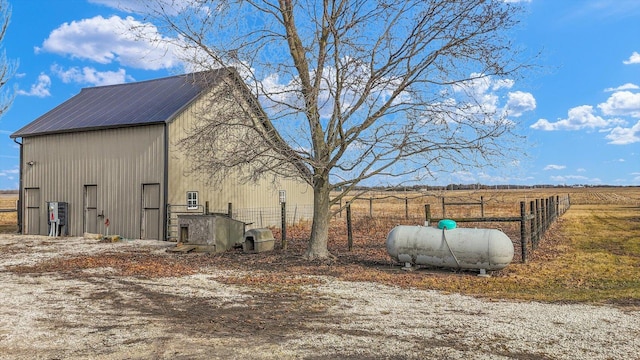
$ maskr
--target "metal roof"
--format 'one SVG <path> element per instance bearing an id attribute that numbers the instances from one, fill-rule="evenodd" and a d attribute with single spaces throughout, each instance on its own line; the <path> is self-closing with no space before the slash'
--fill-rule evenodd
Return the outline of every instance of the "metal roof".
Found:
<path id="1" fill-rule="evenodd" d="M 70 132 L 151 124 L 171 121 L 182 109 L 196 99 L 205 90 L 210 88 L 233 70 L 225 69 L 218 69 L 210 71 L 175 76 L 139 82 L 87 88 L 82 89 L 81 92 L 12 134 L 11 138 L 25 137 L 55 133 Z"/>

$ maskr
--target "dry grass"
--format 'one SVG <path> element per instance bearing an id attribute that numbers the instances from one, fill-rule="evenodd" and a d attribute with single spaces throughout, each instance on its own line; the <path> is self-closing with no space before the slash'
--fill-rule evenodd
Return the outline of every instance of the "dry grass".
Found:
<path id="1" fill-rule="evenodd" d="M 461 279 L 457 290 L 470 294 L 532 300 L 601 303 L 607 302 L 621 304 L 640 305 L 640 225 L 639 208 L 616 205 L 575 205 L 555 226 L 536 251 L 532 260 L 525 264 L 512 264 L 494 278 L 482 280 Z M 463 288 L 468 287 L 473 283 L 473 288 Z"/>
<path id="2" fill-rule="evenodd" d="M 17 231 L 17 212 L 13 211 L 14 212 L 0 212 L 0 233 L 13 233 Z M 16 202 L 18 198 L 18 194 L 0 194 L 0 209 L 16 209 Z"/>
<path id="3" fill-rule="evenodd" d="M 498 190 L 427 191 L 419 192 L 414 191 L 404 192 L 368 192 L 353 201 L 351 197 L 347 197 L 345 201 L 352 201 L 351 208 L 353 214 L 363 216 L 371 214 L 375 217 L 382 216 L 404 216 L 407 208 L 410 217 L 424 217 L 424 204 L 430 204 L 432 216 L 436 218 L 442 217 L 442 198 L 446 203 L 479 202 L 482 196 L 485 204 L 485 216 L 518 216 L 521 201 L 528 203 L 537 199 L 545 199 L 551 196 L 569 196 L 572 204 L 583 204 L 640 205 L 640 187 L 604 187 L 602 188 L 562 188 Z M 475 217 L 480 216 L 480 205 L 465 205 L 463 206 L 447 206 L 446 217 Z"/>
<path id="4" fill-rule="evenodd" d="M 349 270 L 339 271 L 339 277 L 352 280 L 371 280 L 408 287 L 424 288 L 487 297 L 560 302 L 611 303 L 640 306 L 640 188 L 630 188 L 592 188 L 492 191 L 455 191 L 417 198 L 415 194 L 397 194 L 388 200 L 393 205 L 385 208 L 384 216 L 375 216 L 379 211 L 374 200 L 372 220 L 361 216 L 370 214 L 369 200 L 355 200 L 353 207 L 361 206 L 354 217 L 354 251 L 348 256 L 354 260 Z M 566 194 L 570 196 L 572 204 L 570 211 L 553 226 L 526 264 L 519 263 L 517 243 L 514 262 L 490 278 L 479 278 L 473 274 L 431 269 L 403 273 L 390 266 L 382 266 L 388 259 L 382 254 L 385 235 L 395 225 L 403 222 L 419 224 L 420 217 L 404 220 L 405 205 L 404 196 L 429 203 L 438 211 L 441 207 L 441 196 L 448 202 L 470 202 L 485 197 L 485 216 L 513 216 L 518 214 L 520 201 L 528 201 Z M 461 224 L 461 226 L 484 227 L 499 227 L 513 239 L 519 239 L 519 228 L 511 223 Z M 479 216 L 479 207 L 447 207 L 448 216 Z M 344 256 L 346 250 L 339 244 L 334 244 L 333 251 Z M 389 193 L 373 193 L 364 197 L 381 198 Z M 342 232 L 338 230 L 339 243 L 345 241 Z"/>
<path id="5" fill-rule="evenodd" d="M 404 219 L 406 193 L 394 194 L 383 201 L 374 201 L 374 217 L 363 216 L 369 214 L 369 202 L 360 200 L 353 204 L 364 208 L 354 212 L 354 242 L 352 251 L 347 250 L 345 216 L 333 218 L 328 249 L 337 257 L 329 261 L 308 262 L 300 257 L 305 250 L 309 232 L 308 224 L 288 228 L 288 250 L 283 252 L 278 241 L 274 253 L 246 254 L 236 251 L 202 257 L 175 257 L 176 262 L 185 262 L 194 267 L 211 265 L 222 268 L 240 268 L 260 272 L 261 276 L 250 280 L 288 284 L 300 275 L 323 275 L 351 281 L 372 281 L 398 286 L 454 292 L 483 297 L 560 302 L 612 303 L 640 307 L 640 188 L 584 188 L 579 189 L 564 189 L 559 193 L 553 189 L 469 192 L 459 191 L 440 193 L 449 202 L 478 201 L 481 195 L 486 201 L 485 216 L 512 216 L 518 214 L 520 201 L 570 194 L 573 206 L 552 228 L 525 265 L 515 261 L 489 278 L 477 277 L 475 273 L 433 269 L 422 269 L 411 272 L 402 271 L 386 254 L 385 240 L 388 233 L 396 224 L 422 224 L 425 199 L 435 208 L 441 206 L 441 199 L 432 193 L 426 196 L 414 193 L 415 200 L 409 202 L 411 218 Z M 519 239 L 519 229 L 513 224 L 465 224 L 464 226 L 500 227 L 513 239 Z M 478 216 L 479 208 L 472 206 L 468 209 L 451 208 L 470 216 Z M 14 218 L 4 219 L 2 224 L 15 227 L 15 213 L 4 213 Z M 273 234 L 279 239 L 279 232 L 275 229 Z"/>

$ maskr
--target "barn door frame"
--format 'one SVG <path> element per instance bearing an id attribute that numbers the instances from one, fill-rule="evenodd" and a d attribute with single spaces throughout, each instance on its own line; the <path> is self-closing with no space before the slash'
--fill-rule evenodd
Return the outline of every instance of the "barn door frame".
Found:
<path id="1" fill-rule="evenodd" d="M 85 184 L 83 190 L 83 233 L 98 233 L 98 185 L 92 184 Z"/>
<path id="2" fill-rule="evenodd" d="M 142 185 L 141 211 L 140 234 L 140 239 L 149 239 L 162 240 L 161 219 L 162 214 L 161 209 L 161 183 L 146 183 Z"/>
<path id="3" fill-rule="evenodd" d="M 24 234 L 35 235 L 40 235 L 41 221 L 41 208 L 40 194 L 41 196 L 40 188 L 36 187 L 30 188 L 24 188 L 24 194 L 25 204 L 24 206 L 25 210 L 24 229 Z"/>

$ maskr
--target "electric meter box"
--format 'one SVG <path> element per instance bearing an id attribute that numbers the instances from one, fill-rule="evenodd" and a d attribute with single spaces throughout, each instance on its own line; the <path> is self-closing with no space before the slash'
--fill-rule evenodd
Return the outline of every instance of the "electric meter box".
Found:
<path id="1" fill-rule="evenodd" d="M 68 235 L 67 217 L 68 209 L 68 203 L 66 202 L 52 201 L 47 202 L 48 217 L 48 225 L 51 226 L 51 222 L 57 224 L 58 230 L 59 235 Z"/>

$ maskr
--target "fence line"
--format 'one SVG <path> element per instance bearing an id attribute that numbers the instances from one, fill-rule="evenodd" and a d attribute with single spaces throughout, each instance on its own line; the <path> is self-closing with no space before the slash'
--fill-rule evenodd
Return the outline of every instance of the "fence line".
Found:
<path id="1" fill-rule="evenodd" d="M 519 223 L 520 231 L 521 262 L 526 262 L 530 253 L 537 248 L 540 240 L 544 234 L 555 220 L 566 212 L 570 206 L 570 199 L 568 195 L 562 197 L 554 196 L 538 199 L 529 202 L 529 211 L 527 211 L 525 200 L 520 202 L 520 214 L 512 216 L 490 217 L 485 216 L 484 211 L 484 200 L 481 196 L 480 202 L 451 202 L 447 203 L 443 198 L 442 203 L 442 214 L 446 215 L 446 206 L 463 206 L 472 205 L 481 207 L 481 217 L 454 217 L 448 218 L 457 222 L 466 223 L 501 222 L 510 222 Z M 351 250 L 353 241 L 352 214 L 351 204 L 347 203 L 346 207 L 347 213 L 347 237 L 348 249 Z M 430 204 L 424 204 L 424 213 L 425 225 L 442 220 L 445 216 L 441 218 L 433 218 L 431 215 L 431 208 Z M 408 213 L 405 212 L 405 218 L 408 218 Z M 370 214 L 372 214 L 372 207 L 370 207 Z"/>
<path id="2" fill-rule="evenodd" d="M 229 203 L 227 209 L 209 209 L 208 203 L 204 205 L 199 205 L 197 209 L 187 209 L 187 205 L 167 205 L 167 240 L 174 240 L 178 238 L 178 216 L 192 214 L 215 214 L 224 215 L 243 222 L 247 225 L 247 229 L 271 227 L 282 228 L 282 224 L 289 225 L 297 224 L 302 221 L 311 220 L 313 215 L 313 205 L 293 205 L 272 207 L 254 208 L 244 208 L 238 209 L 234 208 L 232 203 Z M 286 215 L 282 216 L 284 208 Z"/>

